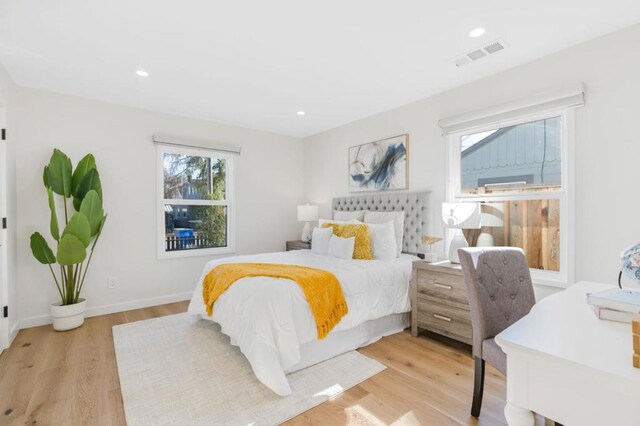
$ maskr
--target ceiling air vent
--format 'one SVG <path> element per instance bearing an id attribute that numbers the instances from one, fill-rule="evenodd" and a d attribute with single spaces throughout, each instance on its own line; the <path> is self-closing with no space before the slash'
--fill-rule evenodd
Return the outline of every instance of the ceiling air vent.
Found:
<path id="1" fill-rule="evenodd" d="M 496 40 L 483 47 L 470 52 L 461 57 L 455 59 L 454 62 L 457 68 L 467 64 L 478 60 L 501 51 L 505 49 L 505 43 L 501 40 Z"/>
<path id="2" fill-rule="evenodd" d="M 475 61 L 484 57 L 488 55 L 482 50 L 478 49 L 479 50 L 476 50 L 467 54 L 467 55 L 471 60 Z"/>
<path id="3" fill-rule="evenodd" d="M 483 49 L 490 54 L 493 54 L 502 50 L 504 50 L 504 45 L 500 41 L 496 41 L 484 47 Z"/>

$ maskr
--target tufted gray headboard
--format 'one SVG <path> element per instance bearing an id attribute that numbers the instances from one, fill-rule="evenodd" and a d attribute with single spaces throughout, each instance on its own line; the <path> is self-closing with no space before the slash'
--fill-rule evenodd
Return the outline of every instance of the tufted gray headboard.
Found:
<path id="1" fill-rule="evenodd" d="M 404 234 L 402 252 L 416 254 L 421 241 L 422 235 L 432 232 L 432 207 L 430 201 L 430 192 L 424 192 L 400 192 L 378 193 L 367 195 L 361 195 L 345 197 L 337 197 L 332 200 L 332 211 L 354 211 L 359 210 L 382 211 L 405 211 Z"/>

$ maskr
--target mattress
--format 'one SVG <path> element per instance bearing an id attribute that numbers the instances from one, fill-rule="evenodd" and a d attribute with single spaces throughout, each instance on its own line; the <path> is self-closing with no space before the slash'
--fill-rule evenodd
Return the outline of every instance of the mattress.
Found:
<path id="1" fill-rule="evenodd" d="M 353 345 L 338 344 L 332 349 L 331 336 L 381 318 L 410 311 L 410 284 L 413 256 L 404 254 L 392 261 L 374 260 L 348 260 L 314 254 L 309 250 L 296 250 L 287 252 L 269 253 L 212 260 L 205 267 L 195 290 L 189 306 L 189 312 L 219 323 L 223 333 L 229 336 L 232 344 L 238 346 L 250 363 L 258 379 L 279 395 L 289 395 L 291 391 L 285 375 L 287 371 L 293 371 L 311 360 L 318 362 L 328 358 L 306 355 L 306 362 L 302 352 L 314 346 L 304 346 L 316 341 L 321 347 L 325 340 L 328 357 L 338 355 L 335 347 L 354 349 Z M 264 277 L 250 277 L 239 280 L 233 285 L 215 302 L 213 317 L 208 317 L 202 298 L 202 281 L 210 270 L 221 263 L 257 262 L 301 265 L 331 271 L 338 278 L 349 307 L 349 312 L 323 341 L 317 341 L 315 322 L 301 288 L 294 282 L 287 279 Z M 366 338 L 355 339 L 365 342 L 385 334 L 379 330 Z"/>

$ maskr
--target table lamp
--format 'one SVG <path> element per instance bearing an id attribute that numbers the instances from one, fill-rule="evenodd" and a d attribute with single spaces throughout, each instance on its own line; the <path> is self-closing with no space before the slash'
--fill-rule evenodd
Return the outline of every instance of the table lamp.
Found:
<path id="1" fill-rule="evenodd" d="M 297 220 L 301 222 L 305 222 L 305 224 L 302 231 L 301 240 L 305 242 L 311 242 L 312 228 L 311 222 L 318 221 L 318 206 L 306 204 L 307 205 L 299 206 L 297 208 Z"/>
<path id="2" fill-rule="evenodd" d="M 442 217 L 445 227 L 452 229 L 481 229 L 481 224 L 480 203 L 466 202 L 460 202 L 456 203 L 442 203 Z M 468 242 L 462 232 L 457 232 L 450 243 L 449 252 L 449 261 L 456 264 L 460 263 L 457 251 L 460 248 L 468 247 Z"/>

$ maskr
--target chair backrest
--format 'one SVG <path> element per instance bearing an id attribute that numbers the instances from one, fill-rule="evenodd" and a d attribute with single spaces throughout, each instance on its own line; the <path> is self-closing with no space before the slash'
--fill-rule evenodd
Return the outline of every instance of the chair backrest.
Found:
<path id="1" fill-rule="evenodd" d="M 459 249 L 458 251 L 468 295 L 473 333 L 473 350 L 474 356 L 482 357 L 482 342 L 486 339 L 492 338 L 511 325 L 529 313 L 535 302 L 535 298 L 528 264 L 522 250 L 514 247 L 484 247 Z"/>

